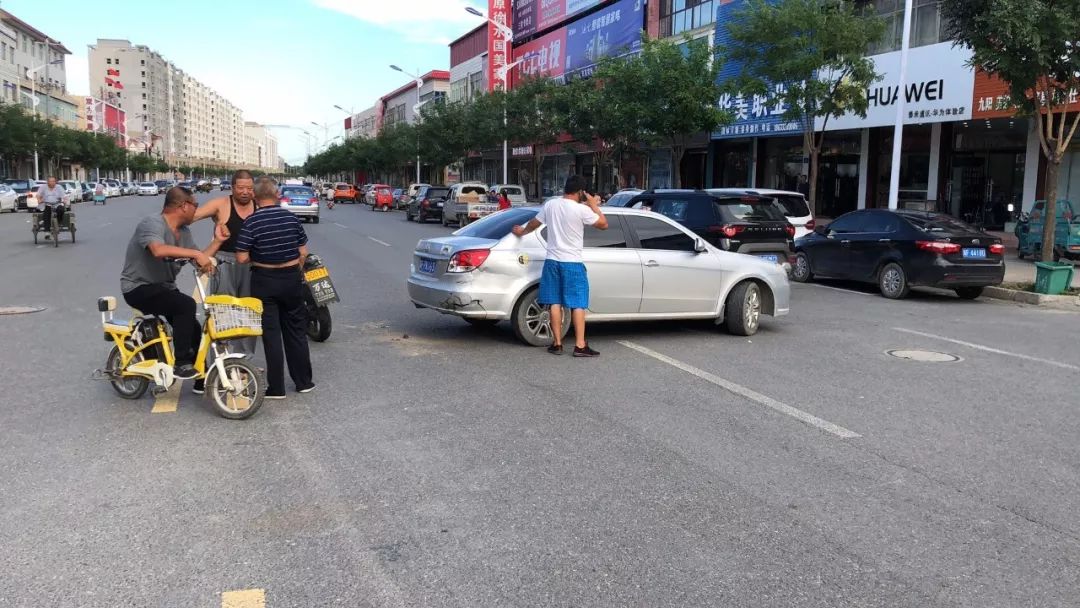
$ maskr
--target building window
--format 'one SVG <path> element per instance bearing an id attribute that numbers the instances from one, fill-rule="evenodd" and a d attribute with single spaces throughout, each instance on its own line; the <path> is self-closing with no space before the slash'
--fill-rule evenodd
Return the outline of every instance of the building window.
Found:
<path id="1" fill-rule="evenodd" d="M 466 95 L 466 99 L 471 101 L 484 90 L 483 80 L 484 76 L 483 72 L 476 72 L 469 75 L 469 87 Z"/>
<path id="2" fill-rule="evenodd" d="M 660 37 L 673 36 L 705 26 L 715 22 L 716 8 L 720 0 L 660 0 Z"/>
<path id="3" fill-rule="evenodd" d="M 933 44 L 946 40 L 945 32 L 946 24 L 940 13 L 940 0 L 914 0 L 914 13 L 912 17 L 911 48 Z M 899 50 L 902 46 L 904 11 L 904 0 L 874 0 L 874 8 L 877 14 L 885 20 L 886 30 L 883 38 L 878 44 L 871 46 L 870 53 L 877 54 Z"/>
<path id="4" fill-rule="evenodd" d="M 140 65 L 145 66 L 145 60 L 140 60 Z"/>
<path id="5" fill-rule="evenodd" d="M 107 58 L 106 61 L 107 65 L 112 65 L 112 60 L 111 58 Z"/>

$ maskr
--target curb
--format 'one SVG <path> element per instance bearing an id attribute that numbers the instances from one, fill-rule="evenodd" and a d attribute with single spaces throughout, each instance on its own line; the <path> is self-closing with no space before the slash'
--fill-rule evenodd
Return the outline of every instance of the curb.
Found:
<path id="1" fill-rule="evenodd" d="M 1032 305 L 1080 311 L 1080 296 L 1060 295 L 1048 295 L 993 286 L 989 286 L 984 289 L 982 296 L 994 299 L 1010 301 Z"/>

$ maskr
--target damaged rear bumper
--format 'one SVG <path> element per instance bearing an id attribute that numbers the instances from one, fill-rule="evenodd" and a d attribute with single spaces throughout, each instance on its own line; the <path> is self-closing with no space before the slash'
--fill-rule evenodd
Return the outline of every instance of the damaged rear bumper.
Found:
<path id="1" fill-rule="evenodd" d="M 442 313 L 463 317 L 482 319 L 493 319 L 504 320 L 509 318 L 510 314 L 504 302 L 504 294 L 480 293 L 471 291 L 457 290 L 452 291 L 429 286 L 418 283 L 410 279 L 407 284 L 410 299 L 417 308 L 425 308 L 435 310 Z"/>

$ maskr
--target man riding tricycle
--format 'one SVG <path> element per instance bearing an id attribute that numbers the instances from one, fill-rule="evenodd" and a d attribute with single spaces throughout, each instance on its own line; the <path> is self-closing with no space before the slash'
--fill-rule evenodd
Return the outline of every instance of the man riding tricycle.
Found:
<path id="1" fill-rule="evenodd" d="M 74 213 L 70 211 L 71 202 L 65 188 L 59 186 L 55 177 L 49 177 L 46 184 L 40 187 L 37 193 L 38 206 L 32 215 L 31 228 L 36 245 L 38 241 L 38 232 L 44 232 L 46 240 L 52 239 L 54 246 L 58 248 L 59 232 L 70 232 L 72 242 L 74 242 L 76 229 Z"/>

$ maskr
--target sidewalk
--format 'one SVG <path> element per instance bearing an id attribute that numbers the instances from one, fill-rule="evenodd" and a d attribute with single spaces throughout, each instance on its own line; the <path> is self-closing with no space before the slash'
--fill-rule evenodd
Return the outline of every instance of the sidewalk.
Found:
<path id="1" fill-rule="evenodd" d="M 1029 259 L 1020 260 L 1017 256 L 1018 240 L 1014 234 L 1002 232 L 987 232 L 992 235 L 1001 239 L 1006 248 L 1006 264 L 1005 283 L 1034 283 L 1036 272 L 1034 262 Z M 1072 287 L 1080 289 L 1080 267 L 1077 267 L 1077 263 L 1073 262 L 1075 269 L 1073 275 Z"/>

